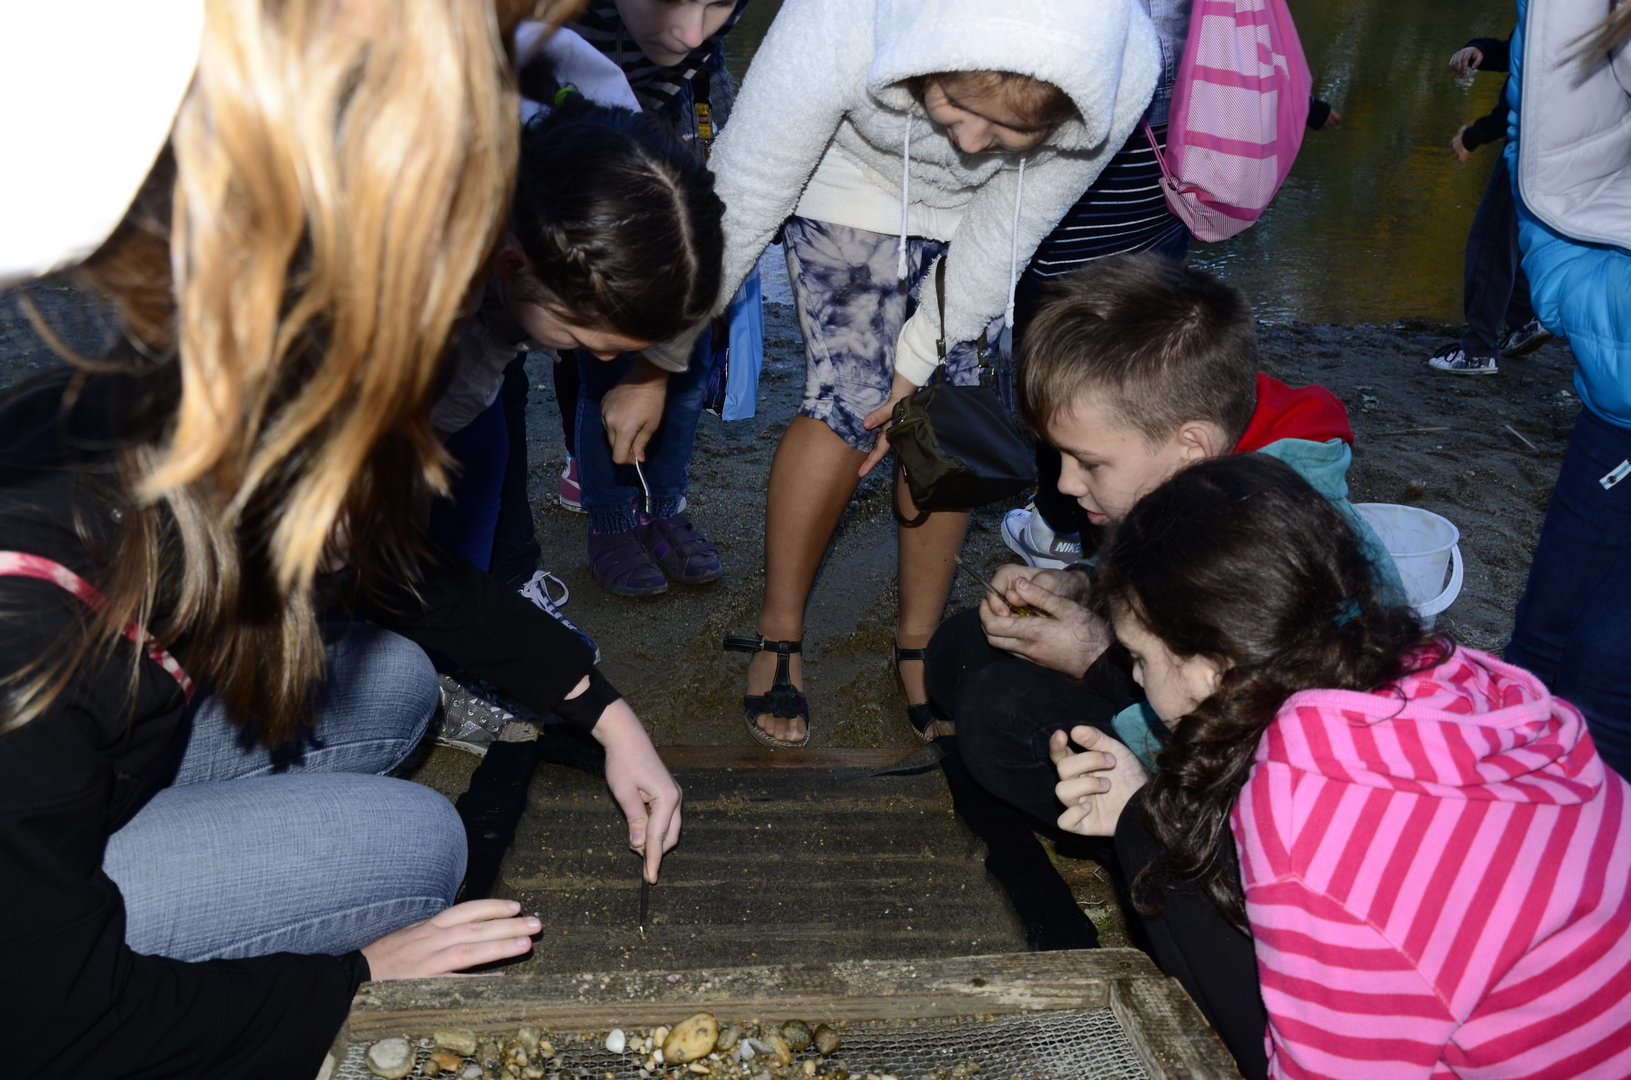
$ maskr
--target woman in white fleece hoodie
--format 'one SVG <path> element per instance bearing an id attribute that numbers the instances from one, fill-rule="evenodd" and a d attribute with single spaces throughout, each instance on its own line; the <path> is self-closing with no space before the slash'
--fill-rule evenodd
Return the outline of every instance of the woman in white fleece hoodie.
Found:
<path id="1" fill-rule="evenodd" d="M 1130 135 L 1152 96 L 1162 64 L 1155 30 L 1134 0 L 786 0 L 746 76 L 730 128 L 717 142 L 712 162 L 726 210 L 725 290 L 729 297 L 783 224 L 810 368 L 805 400 L 781 442 L 771 473 L 767 505 L 765 599 L 754 638 L 727 638 L 726 647 L 756 653 L 745 704 L 749 729 L 762 743 L 797 746 L 809 741 L 808 704 L 794 686 L 805 604 L 821 559 L 859 480 L 888 451 L 884 425 L 895 402 L 935 375 L 939 318 L 933 303 L 916 306 L 917 289 L 940 257 L 946 257 L 945 340 L 959 343 L 941 377 L 966 386 L 979 378 L 971 342 L 1012 306 L 1013 284 L 1035 248 Z M 900 597 L 896 655 L 914 726 L 925 739 L 937 733 L 917 662 L 940 617 L 969 515 L 942 510 L 899 536 Z M 1006 73 L 1030 78 L 1005 82 L 957 73 Z M 897 479 L 902 507 L 912 513 L 911 498 Z"/>

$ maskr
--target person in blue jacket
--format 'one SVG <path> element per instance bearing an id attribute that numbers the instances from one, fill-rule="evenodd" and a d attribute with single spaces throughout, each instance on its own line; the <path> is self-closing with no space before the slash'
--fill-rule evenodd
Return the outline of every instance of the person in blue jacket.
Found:
<path id="1" fill-rule="evenodd" d="M 1631 110 L 1630 4 L 1603 20 L 1604 4 L 1587 0 L 1519 0 L 1508 100 L 1512 108 L 1512 136 L 1506 151 L 1517 197 L 1520 243 L 1535 312 L 1547 329 L 1569 339 L 1578 364 L 1573 383 L 1583 406 L 1571 437 L 1516 616 L 1505 659 L 1536 672 L 1557 695 L 1581 708 L 1602 758 L 1624 775 L 1631 775 L 1631 486 L 1631 277 L 1631 171 L 1622 132 Z"/>

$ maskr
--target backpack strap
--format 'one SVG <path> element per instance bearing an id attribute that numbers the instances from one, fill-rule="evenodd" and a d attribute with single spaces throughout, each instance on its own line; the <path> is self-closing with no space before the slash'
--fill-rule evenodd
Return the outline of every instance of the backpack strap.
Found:
<path id="1" fill-rule="evenodd" d="M 44 557 L 16 551 L 0 551 L 0 577 L 28 577 L 52 583 L 74 595 L 94 611 L 100 612 L 106 606 L 106 598 L 91 584 L 65 566 Z M 146 653 L 176 680 L 187 700 L 191 700 L 194 684 L 181 665 L 167 650 L 158 645 L 147 631 L 133 620 L 128 620 L 123 630 L 123 636 L 138 646 L 145 646 Z"/>

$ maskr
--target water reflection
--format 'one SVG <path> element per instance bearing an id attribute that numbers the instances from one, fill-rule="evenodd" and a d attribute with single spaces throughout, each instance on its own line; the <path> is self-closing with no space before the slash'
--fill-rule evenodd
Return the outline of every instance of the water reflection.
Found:
<path id="1" fill-rule="evenodd" d="M 1197 246 L 1195 260 L 1247 289 L 1263 318 L 1349 323 L 1380 322 L 1411 316 L 1461 321 L 1462 250 L 1468 228 L 1499 146 L 1482 147 L 1464 167 L 1456 164 L 1447 146 L 1457 128 L 1488 111 L 1501 88 L 1502 76 L 1488 73 L 1463 86 L 1445 62 L 1471 36 L 1506 37 L 1515 22 L 1511 0 L 1461 0 L 1453 5 L 1407 0 L 1291 0 L 1318 94 L 1333 102 L 1345 120 L 1341 129 L 1309 133 L 1298 161 L 1276 201 L 1255 227 L 1223 244 Z M 753 0 L 727 44 L 732 70 L 741 75 L 779 6 L 779 0 Z"/>

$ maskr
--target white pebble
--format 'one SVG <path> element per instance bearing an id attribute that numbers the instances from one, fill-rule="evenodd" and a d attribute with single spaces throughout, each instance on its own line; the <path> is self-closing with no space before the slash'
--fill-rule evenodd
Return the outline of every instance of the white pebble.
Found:
<path id="1" fill-rule="evenodd" d="M 365 1062 L 369 1070 L 377 1076 L 393 1080 L 404 1077 L 413 1070 L 416 1062 L 415 1055 L 406 1038 L 388 1038 L 375 1043 L 366 1051 Z"/>
<path id="2" fill-rule="evenodd" d="M 478 1065 L 473 1064 L 465 1067 L 460 1074 L 461 1080 L 481 1080 L 482 1074 L 482 1068 Z"/>
<path id="3" fill-rule="evenodd" d="M 652 1059 L 658 1064 L 664 1064 L 663 1050 L 657 1049 L 652 1052 Z"/>
<path id="4" fill-rule="evenodd" d="M 608 1052 L 615 1054 L 623 1054 L 627 1044 L 625 1033 L 620 1029 L 614 1029 L 606 1036 L 605 1047 Z"/>
<path id="5" fill-rule="evenodd" d="M 736 1055 L 743 1062 L 749 1061 L 756 1055 L 750 1039 L 743 1039 L 737 1048 Z"/>

